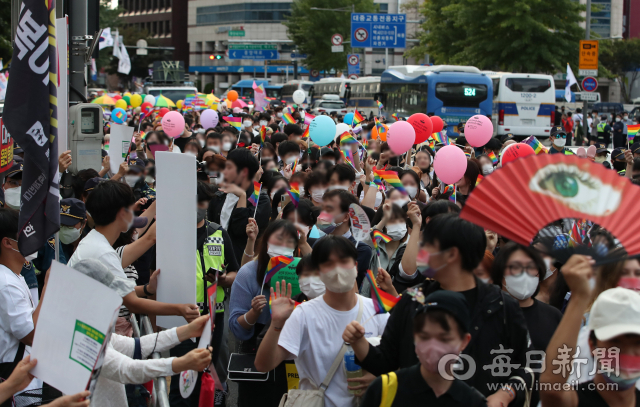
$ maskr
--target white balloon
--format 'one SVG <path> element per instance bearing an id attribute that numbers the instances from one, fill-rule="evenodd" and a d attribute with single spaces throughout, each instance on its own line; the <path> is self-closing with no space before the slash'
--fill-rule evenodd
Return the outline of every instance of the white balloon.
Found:
<path id="1" fill-rule="evenodd" d="M 336 133 L 334 139 L 335 140 L 346 131 L 348 131 L 350 130 L 350 126 L 347 124 L 343 123 L 339 123 L 336 127 Z"/>
<path id="2" fill-rule="evenodd" d="M 293 94 L 293 99 L 294 103 L 298 104 L 302 104 L 305 100 L 305 94 L 303 90 L 297 89 Z"/>
<path id="3" fill-rule="evenodd" d="M 146 95 L 144 101 L 145 102 L 147 102 L 155 106 L 156 100 L 156 98 L 152 95 Z"/>

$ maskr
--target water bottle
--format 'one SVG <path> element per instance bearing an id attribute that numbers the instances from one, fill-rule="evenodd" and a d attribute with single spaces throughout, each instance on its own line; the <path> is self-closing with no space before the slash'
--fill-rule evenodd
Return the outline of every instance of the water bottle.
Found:
<path id="1" fill-rule="evenodd" d="M 344 356 L 346 375 L 348 379 L 354 378 L 358 378 L 363 376 L 362 369 L 355 361 L 355 354 L 351 346 L 347 343 L 347 350 Z M 348 382 L 348 386 L 357 386 L 361 384 L 358 382 Z M 356 394 L 359 390 L 349 390 L 349 394 Z"/>

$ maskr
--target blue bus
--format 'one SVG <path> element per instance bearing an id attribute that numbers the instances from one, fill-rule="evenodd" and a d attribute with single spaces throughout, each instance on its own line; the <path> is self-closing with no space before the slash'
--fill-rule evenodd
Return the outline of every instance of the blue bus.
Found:
<path id="1" fill-rule="evenodd" d="M 349 95 L 347 103 L 348 110 L 352 111 L 356 109 L 361 112 L 364 116 L 379 116 L 379 110 L 376 101 L 380 96 L 380 76 L 372 76 L 370 77 L 364 77 L 351 81 L 349 88 Z"/>
<path id="2" fill-rule="evenodd" d="M 262 79 L 244 79 L 234 84 L 222 95 L 225 99 L 229 90 L 235 90 L 238 94 L 240 99 L 247 103 L 254 100 L 254 93 L 253 86 L 254 80 L 257 85 L 262 85 L 265 89 L 267 97 L 277 98 L 274 103 L 282 103 L 282 92 L 283 84 L 278 84 L 274 85 L 270 84 L 270 80 Z"/>
<path id="3" fill-rule="evenodd" d="M 442 65 L 432 66 L 408 66 L 393 66 L 383 72 L 381 79 L 380 100 L 384 104 L 383 113 L 386 117 L 395 112 L 399 117 L 408 117 L 415 113 L 433 114 L 440 117 L 450 125 L 454 126 L 478 114 L 491 117 L 493 104 L 493 87 L 491 79 L 475 67 Z"/>

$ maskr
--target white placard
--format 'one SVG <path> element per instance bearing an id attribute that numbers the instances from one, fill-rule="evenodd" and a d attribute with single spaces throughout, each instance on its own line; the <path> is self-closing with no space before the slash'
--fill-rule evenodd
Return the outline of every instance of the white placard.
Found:
<path id="1" fill-rule="evenodd" d="M 344 52 L 344 46 L 342 45 L 332 45 L 332 47 L 331 48 L 333 53 L 337 53 Z"/>
<path id="2" fill-rule="evenodd" d="M 157 300 L 165 303 L 182 304 L 196 304 L 196 262 L 197 186 L 195 157 L 188 154 L 176 154 L 168 152 L 157 152 L 155 156 L 156 164 L 157 224 L 157 268 L 162 270 L 158 279 Z M 178 327 L 187 323 L 182 316 L 157 316 L 157 325 L 164 328 Z M 110 150 L 114 147 L 112 140 Z"/>
<path id="3" fill-rule="evenodd" d="M 34 376 L 66 394 L 74 394 L 85 390 L 97 358 L 103 345 L 108 339 L 109 328 L 114 315 L 122 304 L 122 298 L 113 290 L 90 277 L 53 260 L 43 302 L 37 323 L 30 356 L 39 362 L 31 371 Z"/>
<path id="4" fill-rule="evenodd" d="M 110 130 L 110 141 L 108 154 L 110 158 L 110 164 L 111 170 L 114 174 L 118 172 L 120 164 L 124 162 L 124 159 L 128 151 L 133 135 L 134 127 L 130 127 L 125 125 L 116 124 L 112 122 Z"/>
<path id="5" fill-rule="evenodd" d="M 69 108 L 68 97 L 68 26 L 67 17 L 56 19 L 56 36 L 58 57 L 59 79 L 59 85 L 57 89 L 57 103 L 58 125 L 58 153 L 60 154 L 69 149 L 68 142 L 68 112 Z"/>

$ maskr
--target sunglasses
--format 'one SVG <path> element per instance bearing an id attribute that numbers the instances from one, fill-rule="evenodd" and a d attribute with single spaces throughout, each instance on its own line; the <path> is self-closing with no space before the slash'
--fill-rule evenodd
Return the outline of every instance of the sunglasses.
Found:
<path id="1" fill-rule="evenodd" d="M 558 138 L 565 138 L 568 136 L 565 134 L 559 133 L 561 134 L 557 134 L 553 137 Z"/>

